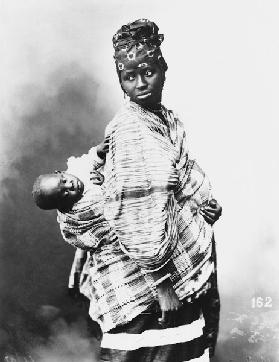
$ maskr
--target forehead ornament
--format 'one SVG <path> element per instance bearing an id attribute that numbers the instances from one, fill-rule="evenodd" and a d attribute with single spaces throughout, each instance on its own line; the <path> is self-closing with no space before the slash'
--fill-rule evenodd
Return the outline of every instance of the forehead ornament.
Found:
<path id="1" fill-rule="evenodd" d="M 155 51 L 153 48 L 152 50 L 148 50 L 147 52 L 147 56 L 149 57 L 153 57 L 155 52 Z M 159 59 L 159 56 L 158 57 Z"/>
<path id="2" fill-rule="evenodd" d="M 132 61 L 130 60 L 135 60 L 136 56 L 136 53 L 134 52 L 131 52 L 127 53 L 127 55 L 128 60 Z"/>
<path id="3" fill-rule="evenodd" d="M 119 70 L 120 71 L 124 70 L 124 64 L 120 62 L 119 61 L 117 65 Z"/>
<path id="4" fill-rule="evenodd" d="M 140 63 L 138 66 L 138 68 L 147 67 L 148 65 L 148 64 L 144 62 L 145 63 Z"/>

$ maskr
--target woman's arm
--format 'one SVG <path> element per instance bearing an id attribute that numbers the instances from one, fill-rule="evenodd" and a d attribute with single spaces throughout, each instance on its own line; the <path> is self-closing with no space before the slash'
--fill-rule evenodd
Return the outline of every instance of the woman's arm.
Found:
<path id="1" fill-rule="evenodd" d="M 178 183 L 175 192 L 176 200 L 182 209 L 186 204 L 195 212 L 194 208 L 202 215 L 208 224 L 213 225 L 218 220 L 222 213 L 222 208 L 215 199 L 212 198 L 211 189 L 211 185 L 209 180 L 205 173 L 195 160 L 189 158 L 186 135 L 183 124 L 177 119 L 177 128 L 179 155 L 176 167 L 178 171 Z"/>

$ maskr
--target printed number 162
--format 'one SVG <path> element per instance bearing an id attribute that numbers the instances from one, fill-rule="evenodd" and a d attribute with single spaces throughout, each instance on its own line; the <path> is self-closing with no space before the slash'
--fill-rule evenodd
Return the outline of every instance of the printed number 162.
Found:
<path id="1" fill-rule="evenodd" d="M 253 297 L 252 300 L 252 308 L 272 308 L 272 298 L 268 296 L 269 297 L 262 298 L 264 297 Z"/>

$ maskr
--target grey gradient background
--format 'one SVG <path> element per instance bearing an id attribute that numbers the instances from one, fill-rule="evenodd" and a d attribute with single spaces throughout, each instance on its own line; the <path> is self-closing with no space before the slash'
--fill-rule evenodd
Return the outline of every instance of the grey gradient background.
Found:
<path id="1" fill-rule="evenodd" d="M 123 98 L 113 64 L 111 37 L 122 24 L 144 16 L 155 21 L 166 36 L 161 49 L 169 65 L 163 103 L 177 111 L 185 122 L 191 154 L 195 156 L 212 180 L 215 195 L 223 207 L 223 216 L 216 226 L 220 294 L 222 298 L 221 328 L 215 361 L 279 361 L 279 330 L 278 225 L 277 218 L 279 166 L 278 162 L 279 36 L 279 6 L 277 1 L 242 0 L 228 1 L 214 0 L 210 1 L 104 0 L 100 1 L 48 0 L 0 0 L 0 35 L 1 45 L 0 70 L 0 183 L 0 350 L 2 358 L 13 355 L 20 361 L 23 357 L 40 361 L 93 361 L 90 352 L 94 346 L 84 333 L 84 321 L 77 310 L 74 318 L 73 308 L 66 294 L 67 280 L 74 249 L 64 244 L 59 234 L 54 212 L 44 212 L 34 207 L 31 197 L 32 183 L 37 175 L 57 169 L 64 169 L 66 160 L 71 155 L 79 155 L 87 151 L 90 146 L 101 141 L 105 126 L 121 104 Z M 270 302 L 253 308 L 252 299 L 258 297 Z"/>

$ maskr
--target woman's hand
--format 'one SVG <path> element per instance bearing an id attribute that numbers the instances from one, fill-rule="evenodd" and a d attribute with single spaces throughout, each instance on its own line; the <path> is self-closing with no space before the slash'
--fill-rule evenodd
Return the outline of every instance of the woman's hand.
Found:
<path id="1" fill-rule="evenodd" d="M 100 157 L 103 161 L 106 157 L 106 153 L 108 153 L 109 149 L 109 136 L 106 136 L 104 140 L 98 145 L 97 146 L 97 153 L 98 157 Z"/>
<path id="2" fill-rule="evenodd" d="M 203 217 L 204 217 L 205 221 L 211 225 L 212 225 L 219 219 L 222 214 L 222 208 L 215 199 L 211 199 L 208 204 L 209 205 L 203 206 L 200 208 L 200 212 Z"/>
<path id="3" fill-rule="evenodd" d="M 170 280 L 171 279 L 167 279 L 158 285 L 157 284 L 158 299 L 162 314 L 161 318 L 158 319 L 159 324 L 163 326 L 173 326 L 175 323 L 175 314 L 177 311 L 182 305 L 174 289 Z"/>

